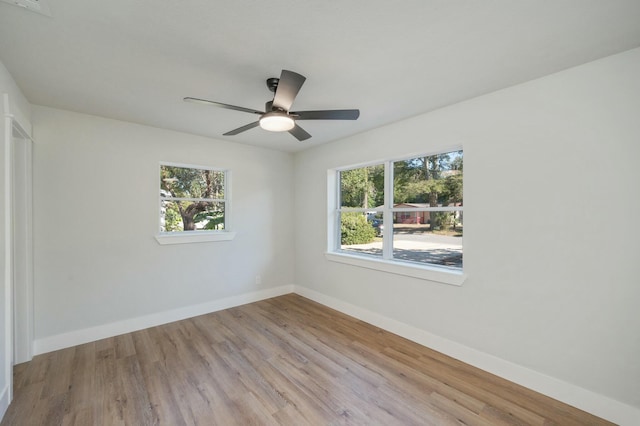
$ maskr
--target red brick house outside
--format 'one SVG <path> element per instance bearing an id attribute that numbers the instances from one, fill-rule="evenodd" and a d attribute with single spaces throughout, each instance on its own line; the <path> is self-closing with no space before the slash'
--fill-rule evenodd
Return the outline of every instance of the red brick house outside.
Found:
<path id="1" fill-rule="evenodd" d="M 405 211 L 397 212 L 397 211 L 393 213 L 393 222 L 400 224 L 425 224 L 429 223 L 430 215 L 430 211 Z M 429 203 L 398 203 L 392 207 L 401 209 L 410 208 L 421 209 L 430 207 Z M 452 204 L 449 206 L 460 206 L 461 203 Z M 382 205 L 375 210 L 380 211 L 382 210 Z M 440 204 L 439 207 L 443 207 Z"/>

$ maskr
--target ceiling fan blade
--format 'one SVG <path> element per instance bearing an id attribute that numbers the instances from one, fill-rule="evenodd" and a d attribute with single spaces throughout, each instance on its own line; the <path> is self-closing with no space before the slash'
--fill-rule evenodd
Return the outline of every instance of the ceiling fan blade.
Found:
<path id="1" fill-rule="evenodd" d="M 299 126 L 297 124 L 288 132 L 291 134 L 295 137 L 300 141 L 303 141 L 307 139 L 311 138 L 311 135 Z"/>
<path id="2" fill-rule="evenodd" d="M 227 109 L 256 114 L 262 115 L 264 112 L 242 107 L 226 104 L 208 100 L 190 97 L 184 97 L 184 101 L 204 104 L 207 105 L 211 105 Z"/>
<path id="3" fill-rule="evenodd" d="M 288 70 L 282 70 L 282 71 L 273 100 L 273 107 L 279 108 L 288 112 L 292 105 L 299 91 L 306 79 L 304 76 Z"/>
<path id="4" fill-rule="evenodd" d="M 238 134 L 256 127 L 259 125 L 259 121 L 257 121 L 246 125 L 230 131 L 223 134 L 225 136 L 237 135 Z"/>
<path id="5" fill-rule="evenodd" d="M 346 110 L 329 110 L 307 111 L 290 112 L 290 114 L 294 116 L 296 120 L 357 120 L 361 112 L 357 109 L 348 109 Z"/>

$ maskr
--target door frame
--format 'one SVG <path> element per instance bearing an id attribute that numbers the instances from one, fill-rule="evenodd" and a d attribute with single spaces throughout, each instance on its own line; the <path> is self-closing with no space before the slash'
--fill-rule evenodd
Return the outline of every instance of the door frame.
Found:
<path id="1" fill-rule="evenodd" d="M 4 306 L 1 307 L 4 321 L 4 335 L 3 350 L 4 365 L 0 365 L 3 371 L 6 382 L 0 397 L 0 414 L 4 414 L 13 397 L 13 366 L 16 362 L 15 341 L 15 327 L 14 272 L 14 264 L 15 254 L 14 250 L 13 225 L 15 212 L 13 204 L 14 194 L 14 167 L 13 160 L 14 136 L 26 141 L 29 147 L 28 152 L 32 154 L 31 126 L 30 121 L 10 99 L 9 94 L 5 93 L 3 97 L 4 115 L 4 135 L 0 135 L 4 157 L 1 171 L 4 182 L 0 189 L 4 219 L 0 225 L 4 232 L 4 273 L 2 277 L 3 283 L 0 290 L 4 295 Z M 25 310 L 29 319 L 27 328 L 29 336 L 25 340 L 26 353 L 32 356 L 33 350 L 34 329 L 33 324 L 33 296 L 26 298 L 29 307 Z M 33 295 L 33 276 L 32 229 L 31 212 L 29 212 L 28 224 L 28 234 L 29 260 L 24 264 L 28 265 L 28 293 Z M 24 199 L 32 200 L 32 177 L 29 176 L 27 185 L 29 194 Z M 32 168 L 30 161 L 26 167 L 31 174 Z"/>
<path id="2" fill-rule="evenodd" d="M 32 162 L 33 142 L 17 121 L 13 120 L 11 154 L 12 167 L 11 176 L 12 253 L 13 317 L 14 346 L 13 355 L 13 363 L 17 364 L 29 361 L 33 358 L 34 327 L 34 316 L 33 309 L 34 299 L 33 276 L 33 248 L 32 219 L 33 215 L 32 194 Z"/>

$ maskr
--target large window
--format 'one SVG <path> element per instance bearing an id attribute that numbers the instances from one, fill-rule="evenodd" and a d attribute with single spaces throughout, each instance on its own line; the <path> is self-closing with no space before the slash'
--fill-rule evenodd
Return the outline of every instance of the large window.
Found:
<path id="1" fill-rule="evenodd" d="M 336 170 L 333 178 L 336 198 L 334 213 L 330 225 L 329 252 L 419 267 L 435 268 L 441 271 L 461 272 L 463 265 L 463 150 L 456 150 L 448 152 L 416 156 L 359 167 Z"/>
<path id="2" fill-rule="evenodd" d="M 224 231 L 227 226 L 228 196 L 228 171 L 211 168 L 166 164 L 160 164 L 160 233 L 169 233 L 199 231 Z"/>

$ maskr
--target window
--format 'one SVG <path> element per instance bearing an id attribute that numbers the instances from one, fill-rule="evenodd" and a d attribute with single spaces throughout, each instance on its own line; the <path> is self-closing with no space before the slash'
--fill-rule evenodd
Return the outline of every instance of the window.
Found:
<path id="1" fill-rule="evenodd" d="M 330 259 L 350 263 L 347 259 L 361 259 L 355 262 L 363 267 L 362 259 L 389 265 L 461 275 L 463 265 L 463 150 L 456 150 L 448 152 L 416 156 L 399 160 L 392 160 L 366 166 L 332 171 L 329 177 L 335 189 L 330 190 L 334 198 L 329 230 L 329 255 L 336 254 L 344 257 L 329 256 Z M 417 274 L 403 269 L 405 274 L 415 276 Z"/>
<path id="2" fill-rule="evenodd" d="M 160 237 L 169 236 L 189 235 L 188 239 L 158 239 L 159 243 L 205 241 L 232 239 L 227 235 L 225 237 L 201 238 L 202 235 L 221 234 L 229 234 L 224 232 L 228 230 L 229 196 L 229 171 L 199 166 L 180 165 L 164 163 L 160 165 L 160 195 L 159 199 L 160 223 Z M 199 234 L 196 239 L 190 238 Z"/>

